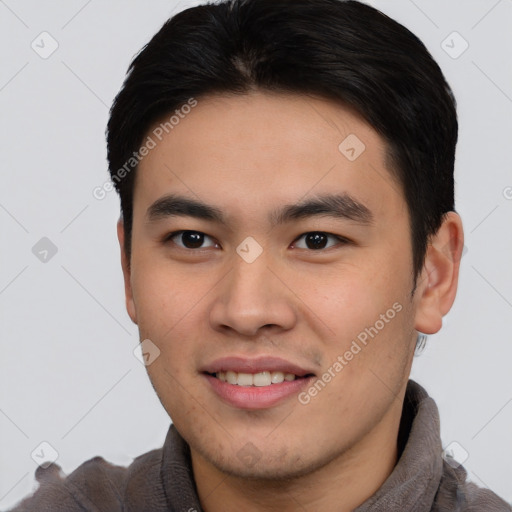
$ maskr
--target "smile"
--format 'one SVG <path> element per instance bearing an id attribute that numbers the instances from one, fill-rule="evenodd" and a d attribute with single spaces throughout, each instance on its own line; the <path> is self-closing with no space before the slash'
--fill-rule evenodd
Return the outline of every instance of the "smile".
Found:
<path id="1" fill-rule="evenodd" d="M 213 374 L 207 373 L 202 374 L 207 381 L 208 386 L 221 401 L 237 409 L 252 410 L 268 409 L 281 404 L 288 399 L 293 398 L 309 386 L 314 376 L 310 374 L 303 376 L 298 376 L 292 373 L 261 371 L 254 374 L 230 371 L 224 372 L 220 371 Z"/>
<path id="2" fill-rule="evenodd" d="M 221 371 L 215 373 L 214 376 L 222 382 L 228 382 L 229 384 L 243 386 L 253 386 L 258 387 L 269 386 L 273 384 L 279 384 L 285 381 L 290 382 L 299 377 L 292 373 L 286 373 L 279 371 L 263 371 L 255 373 L 247 373 L 231 371 Z"/>

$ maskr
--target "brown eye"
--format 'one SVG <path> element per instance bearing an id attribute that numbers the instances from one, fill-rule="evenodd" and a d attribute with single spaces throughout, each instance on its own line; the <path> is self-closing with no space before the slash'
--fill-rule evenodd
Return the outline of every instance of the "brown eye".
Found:
<path id="1" fill-rule="evenodd" d="M 184 246 L 188 248 L 200 248 L 204 241 L 204 236 L 202 233 L 190 231 L 186 231 L 181 234 L 181 240 Z"/>
<path id="2" fill-rule="evenodd" d="M 314 232 L 312 233 L 308 233 L 305 238 L 306 246 L 310 249 L 316 250 L 317 249 L 323 249 L 327 245 L 328 237 L 325 233 Z"/>
<path id="3" fill-rule="evenodd" d="M 204 246 L 202 245 L 208 240 L 212 240 L 210 237 L 201 232 L 188 230 L 180 231 L 173 233 L 166 238 L 166 241 L 171 241 L 175 244 L 185 249 L 195 249 L 208 247 L 212 247 L 216 245 L 213 241 L 208 245 Z"/>
<path id="4" fill-rule="evenodd" d="M 341 237 L 324 232 L 315 232 L 317 231 L 303 234 L 297 240 L 303 239 L 305 241 L 300 244 L 296 242 L 294 246 L 301 249 L 319 250 L 332 247 L 338 245 L 342 245 L 348 243 L 348 240 Z M 334 243 L 328 241 L 333 239 Z"/>

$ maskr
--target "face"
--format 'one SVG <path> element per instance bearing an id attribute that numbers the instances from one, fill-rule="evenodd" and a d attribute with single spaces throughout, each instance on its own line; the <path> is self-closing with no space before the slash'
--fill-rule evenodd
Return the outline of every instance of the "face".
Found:
<path id="1" fill-rule="evenodd" d="M 217 96 L 198 100 L 197 106 L 160 140 L 139 165 L 135 184 L 131 268 L 125 270 L 128 312 L 139 327 L 141 340 L 149 339 L 161 352 L 146 369 L 162 403 L 195 456 L 225 472 L 236 475 L 278 479 L 307 473 L 358 447 L 384 426 L 399 418 L 414 349 L 417 302 L 412 296 L 412 253 L 408 213 L 402 190 L 386 167 L 384 140 L 354 112 L 330 101 L 301 96 L 257 92 L 241 96 Z"/>

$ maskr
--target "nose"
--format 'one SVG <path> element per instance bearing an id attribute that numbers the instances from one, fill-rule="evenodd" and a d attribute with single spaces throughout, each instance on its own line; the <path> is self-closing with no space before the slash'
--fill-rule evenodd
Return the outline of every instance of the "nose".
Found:
<path id="1" fill-rule="evenodd" d="M 230 332 L 239 336 L 253 337 L 265 333 L 275 333 L 293 328 L 297 320 L 297 308 L 293 307 L 294 294 L 287 286 L 277 267 L 262 254 L 255 262 L 248 263 L 236 255 L 232 269 L 215 289 L 215 294 L 210 313 L 210 321 L 212 328 L 225 334 Z"/>

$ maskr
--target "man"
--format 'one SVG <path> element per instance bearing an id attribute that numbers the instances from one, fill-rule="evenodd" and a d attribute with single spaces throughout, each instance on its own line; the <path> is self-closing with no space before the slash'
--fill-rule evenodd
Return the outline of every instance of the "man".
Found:
<path id="1" fill-rule="evenodd" d="M 466 482 L 466 470 L 442 454 L 437 408 L 424 389 L 409 379 L 415 347 L 425 334 L 437 333 L 455 298 L 463 243 L 462 223 L 454 208 L 453 170 L 457 131 L 455 100 L 439 68 L 420 41 L 405 28 L 364 3 L 335 0 L 233 0 L 186 10 L 168 21 L 132 63 L 126 80 L 113 106 L 108 127 L 108 153 L 111 178 L 120 194 L 122 215 L 118 225 L 128 313 L 139 329 L 151 382 L 173 422 L 163 448 L 140 456 L 127 468 L 112 466 L 97 456 L 63 479 L 55 465 L 37 471 L 40 488 L 15 510 L 236 511 L 508 511 L 512 508 L 490 491 Z"/>

